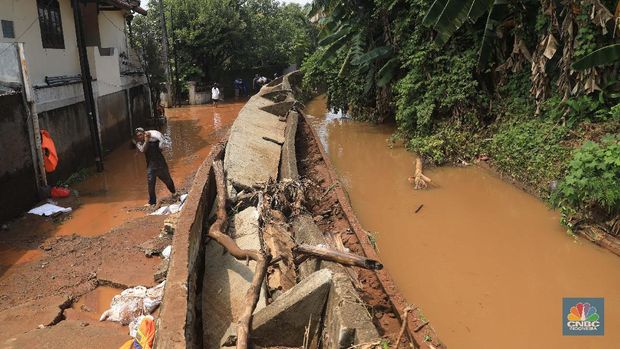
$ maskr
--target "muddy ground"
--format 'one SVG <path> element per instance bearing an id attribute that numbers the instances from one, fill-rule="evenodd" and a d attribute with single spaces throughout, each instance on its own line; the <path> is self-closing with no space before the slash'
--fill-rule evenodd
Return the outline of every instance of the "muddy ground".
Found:
<path id="1" fill-rule="evenodd" d="M 146 256 L 162 249 L 171 243 L 170 235 L 160 236 L 165 220 L 174 221 L 174 215 L 162 216 L 147 215 L 156 208 L 142 207 L 146 196 L 145 169 L 143 155 L 127 147 L 122 147 L 109 154 L 105 175 L 93 175 L 77 186 L 82 194 L 57 201 L 60 206 L 74 208 L 72 213 L 50 219 L 27 214 L 16 220 L 4 224 L 0 236 L 0 348 L 80 348 L 84 347 L 116 348 L 129 339 L 128 328 L 117 323 L 97 321 L 102 312 L 108 308 L 111 298 L 126 288 L 141 285 L 148 287 L 156 285 L 155 275 L 163 264 L 160 255 Z M 177 195 L 172 196 L 158 183 L 159 205 L 172 203 L 178 200 L 178 194 L 186 193 L 196 170 L 214 143 L 224 136 L 244 103 L 238 102 L 223 105 L 216 109 L 209 106 L 188 107 L 169 110 L 168 132 L 175 147 L 165 154 L 177 185 Z"/>

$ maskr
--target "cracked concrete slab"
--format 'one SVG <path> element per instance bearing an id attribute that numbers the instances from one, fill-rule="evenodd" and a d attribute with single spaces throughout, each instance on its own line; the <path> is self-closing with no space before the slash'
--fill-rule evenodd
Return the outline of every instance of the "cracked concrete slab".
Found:
<path id="1" fill-rule="evenodd" d="M 259 232 L 259 224 L 258 220 L 259 216 L 257 208 L 251 206 L 240 212 L 235 215 L 233 219 L 234 223 L 234 238 L 239 238 L 246 235 L 253 235 L 258 236 Z"/>
<path id="2" fill-rule="evenodd" d="M 262 110 L 274 106 L 273 101 L 256 94 L 240 112 L 231 129 L 228 143 L 225 152 L 224 166 L 228 180 L 249 187 L 254 184 L 266 182 L 270 178 L 277 178 L 280 159 L 281 145 L 285 140 L 285 133 L 286 123 L 279 121 L 278 115 Z M 266 139 L 274 139 L 275 143 Z"/>
<path id="3" fill-rule="evenodd" d="M 307 325 L 310 325 L 310 334 L 315 333 L 320 321 L 332 282 L 333 273 L 329 270 L 324 269 L 316 272 L 306 278 L 298 284 L 278 297 L 275 301 L 255 314 L 252 321 L 252 342 L 260 346 L 269 347 L 275 346 L 296 347 L 302 346 Z"/>
<path id="4" fill-rule="evenodd" d="M 224 249 L 214 241 L 210 241 L 206 247 L 205 273 L 204 274 L 202 312 L 203 316 L 204 348 L 219 348 L 219 342 L 231 323 L 237 320 L 244 307 L 245 295 L 247 290 L 251 284 L 254 273 L 256 262 L 250 260 L 247 266 L 245 261 L 238 261 L 228 253 L 224 254 Z M 234 240 L 241 249 L 260 249 L 260 243 L 258 235 L 258 228 L 251 233 L 246 233 Z M 255 312 L 265 307 L 266 301 L 266 295 L 263 289 L 256 307 Z"/>
<path id="5" fill-rule="evenodd" d="M 98 323 L 95 325 L 88 325 L 81 321 L 62 321 L 56 325 L 41 329 L 32 330 L 18 335 L 0 339 L 0 348 L 5 349 L 40 348 L 52 349 L 79 348 L 118 348 L 125 342 L 131 338 L 126 331 L 118 331 L 119 325 L 112 323 Z"/>
<path id="6" fill-rule="evenodd" d="M 4 310 L 0 312 L 0 340 L 15 336 L 37 328 L 39 325 L 48 326 L 54 325 L 63 319 L 63 311 L 70 306 L 72 301 L 63 296 L 50 296 L 31 301 L 15 307 Z"/>

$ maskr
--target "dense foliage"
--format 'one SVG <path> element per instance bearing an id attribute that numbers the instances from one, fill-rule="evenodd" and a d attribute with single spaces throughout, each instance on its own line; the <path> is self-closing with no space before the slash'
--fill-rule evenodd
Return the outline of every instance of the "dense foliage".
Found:
<path id="1" fill-rule="evenodd" d="M 168 53 L 173 78 L 182 84 L 189 80 L 211 82 L 226 79 L 232 81 L 237 75 L 230 76 L 225 72 L 245 72 L 246 78 L 250 73 L 259 72 L 270 77 L 292 64 L 300 65 L 308 52 L 314 50 L 316 43 L 316 28 L 311 24 L 301 6 L 294 4 L 286 4 L 273 0 L 198 0 L 194 1 L 174 0 L 164 0 L 163 4 L 167 27 L 169 44 Z M 151 75 L 156 85 L 166 80 L 162 69 L 161 10 L 158 0 L 149 0 L 149 16 L 139 16 L 134 19 L 132 25 L 132 40 L 141 50 L 146 71 Z"/>
<path id="2" fill-rule="evenodd" d="M 572 154 L 577 157 L 596 146 L 608 152 L 614 141 L 599 144 L 604 135 L 620 132 L 620 63 L 617 57 L 620 7 L 618 0 L 370 0 L 348 1 L 315 0 L 310 15 L 319 20 L 319 48 L 302 65 L 306 90 L 327 92 L 329 107 L 346 110 L 352 117 L 376 121 L 394 120 L 397 125 L 397 136 L 403 138 L 409 149 L 422 155 L 426 161 L 437 164 L 468 161 L 487 155 L 499 170 L 521 181 L 546 198 L 558 186 L 554 194 L 562 204 L 577 208 L 585 208 L 596 202 L 607 207 L 617 207 L 620 200 L 608 186 L 612 182 L 590 181 L 596 188 L 566 184 L 585 163 L 568 162 Z M 617 169 L 606 167 L 595 175 L 618 178 Z M 615 162 L 619 155 L 612 152 L 611 156 Z"/>
<path id="3" fill-rule="evenodd" d="M 565 204 L 578 209 L 600 208 L 612 213 L 620 212 L 620 135 L 611 135 L 602 139 L 600 143 L 588 141 L 576 151 L 569 163 L 566 177 L 560 184 L 554 197 L 558 205 Z"/>

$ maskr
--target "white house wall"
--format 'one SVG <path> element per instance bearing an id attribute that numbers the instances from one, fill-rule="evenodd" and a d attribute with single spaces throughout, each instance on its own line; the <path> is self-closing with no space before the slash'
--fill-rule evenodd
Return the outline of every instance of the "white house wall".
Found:
<path id="1" fill-rule="evenodd" d="M 23 42 L 33 85 L 45 85 L 45 76 L 56 76 L 67 75 L 74 76 L 80 74 L 80 68 L 72 9 L 69 0 L 59 0 L 64 38 L 65 49 L 43 49 L 40 27 L 38 17 L 37 4 L 35 0 L 0 0 L 0 19 L 14 21 L 15 39 L 8 39 L 0 35 L 0 42 Z"/>
<path id="2" fill-rule="evenodd" d="M 114 47 L 122 52 L 127 52 L 127 47 L 125 27 L 124 11 L 100 11 L 98 17 L 101 47 L 105 48 L 110 47 Z"/>

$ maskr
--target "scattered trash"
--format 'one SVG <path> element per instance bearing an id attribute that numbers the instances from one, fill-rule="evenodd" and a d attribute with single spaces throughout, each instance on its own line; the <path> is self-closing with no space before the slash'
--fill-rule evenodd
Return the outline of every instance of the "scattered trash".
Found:
<path id="1" fill-rule="evenodd" d="M 130 324 L 130 334 L 133 339 L 128 341 L 122 345 L 119 349 L 133 349 L 137 348 L 148 349 L 152 349 L 153 345 L 154 338 L 155 332 L 155 327 L 154 318 L 149 315 L 138 317 L 135 321 Z"/>
<path id="2" fill-rule="evenodd" d="M 182 204 L 170 204 L 172 205 L 168 206 L 169 212 L 173 214 L 179 212 L 181 209 Z"/>
<path id="3" fill-rule="evenodd" d="M 173 214 L 178 212 L 182 210 L 184 204 L 187 198 L 188 194 L 184 194 L 180 196 L 180 201 L 177 203 L 160 207 L 160 208 L 149 214 L 152 215 L 164 215 Z"/>
<path id="4" fill-rule="evenodd" d="M 42 216 L 51 216 L 60 213 L 67 213 L 72 211 L 72 209 L 70 208 L 65 208 L 51 204 L 47 203 L 35 208 L 34 208 L 27 212 L 29 213 Z"/>
<path id="5" fill-rule="evenodd" d="M 164 221 L 164 224 L 161 232 L 159 236 L 161 238 L 162 238 L 168 235 L 173 235 L 175 231 L 176 223 L 176 219 L 168 218 Z"/>
<path id="6" fill-rule="evenodd" d="M 163 248 L 165 249 L 161 252 L 161 254 L 165 259 L 169 259 L 171 254 L 171 250 L 172 246 L 170 245 L 166 246 L 168 247 Z"/>
<path id="7" fill-rule="evenodd" d="M 149 289 L 143 286 L 138 286 L 124 290 L 121 294 L 113 297 L 109 309 L 102 314 L 99 321 L 112 321 L 119 322 L 124 325 L 127 325 L 142 315 L 149 315 L 160 305 L 164 290 L 165 280 L 159 284 Z"/>
<path id="8" fill-rule="evenodd" d="M 163 206 L 161 207 L 155 211 L 149 214 L 152 215 L 166 215 L 170 213 L 169 208 L 169 206 Z"/>

